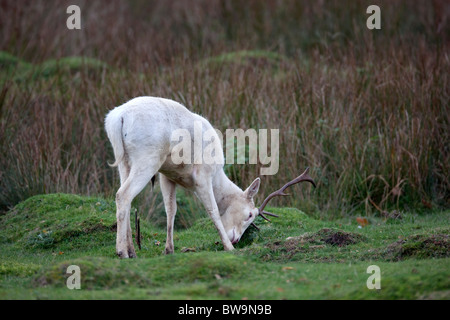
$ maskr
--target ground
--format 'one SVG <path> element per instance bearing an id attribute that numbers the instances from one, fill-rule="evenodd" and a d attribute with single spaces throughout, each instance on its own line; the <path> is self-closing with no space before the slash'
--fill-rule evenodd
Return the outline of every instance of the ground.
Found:
<path id="1" fill-rule="evenodd" d="M 270 208 L 281 217 L 273 218 L 272 222 L 258 221 L 259 231 L 250 227 L 233 252 L 224 252 L 212 223 L 208 218 L 199 219 L 189 228 L 175 232 L 175 255 L 164 256 L 165 230 L 154 226 L 148 221 L 141 219 L 142 249 L 137 251 L 138 259 L 120 260 L 115 255 L 115 201 L 64 194 L 34 196 L 19 204 L 2 217 L 0 223 L 0 299 L 240 299 L 450 299 L 449 238 L 449 211 L 430 214 L 404 213 L 389 217 L 349 218 L 330 221 L 317 220 L 294 208 Z M 79 265 L 81 274 L 81 290 L 69 290 L 66 286 L 67 276 L 66 272 L 69 265 Z M 373 264 L 381 269 L 380 289 L 368 289 L 367 280 L 372 274 L 366 270 Z"/>

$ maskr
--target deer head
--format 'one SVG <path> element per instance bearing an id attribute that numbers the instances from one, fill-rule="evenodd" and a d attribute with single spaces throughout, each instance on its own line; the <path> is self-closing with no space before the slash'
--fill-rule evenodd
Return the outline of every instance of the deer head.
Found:
<path id="1" fill-rule="evenodd" d="M 238 197 L 234 197 L 233 201 L 229 204 L 225 212 L 221 217 L 224 226 L 228 236 L 232 244 L 236 244 L 240 239 L 247 228 L 251 225 L 260 230 L 254 223 L 255 218 L 259 216 L 268 221 L 271 221 L 265 216 L 279 217 L 276 215 L 264 210 L 269 201 L 273 198 L 279 196 L 289 196 L 284 191 L 289 187 L 295 184 L 306 181 L 311 183 L 315 187 L 316 187 L 315 183 L 308 173 L 309 169 L 308 167 L 302 174 L 293 180 L 287 183 L 280 189 L 270 194 L 263 202 L 258 209 L 254 204 L 253 198 L 257 193 L 260 186 L 260 178 L 255 179 L 249 187 L 244 191 L 242 196 Z"/>
<path id="2" fill-rule="evenodd" d="M 222 222 L 228 237 L 232 244 L 237 243 L 246 229 L 253 223 L 254 219 L 258 216 L 259 212 L 258 208 L 256 208 L 253 201 L 253 197 L 257 194 L 260 186 L 260 179 L 256 178 L 252 183 L 244 192 L 240 191 L 230 195 L 228 203 L 224 205 L 225 209 L 221 217 Z"/>

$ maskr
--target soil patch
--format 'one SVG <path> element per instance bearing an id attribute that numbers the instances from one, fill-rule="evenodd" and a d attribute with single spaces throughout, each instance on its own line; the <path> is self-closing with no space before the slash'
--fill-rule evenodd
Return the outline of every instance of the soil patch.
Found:
<path id="1" fill-rule="evenodd" d="M 328 245 L 342 247 L 343 247 L 357 243 L 366 240 L 362 235 L 329 228 L 325 228 L 316 232 L 306 233 L 297 237 L 290 237 L 283 241 L 276 241 L 268 244 L 267 247 L 272 250 L 287 254 L 290 258 L 298 252 L 309 252 L 324 248 Z"/>

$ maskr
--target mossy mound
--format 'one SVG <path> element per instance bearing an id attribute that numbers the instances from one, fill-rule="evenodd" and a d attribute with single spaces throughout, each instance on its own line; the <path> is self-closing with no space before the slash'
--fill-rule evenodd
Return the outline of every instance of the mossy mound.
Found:
<path id="1" fill-rule="evenodd" d="M 284 240 L 278 240 L 269 242 L 265 244 L 263 252 L 265 260 L 277 260 L 281 261 L 288 260 L 306 260 L 310 259 L 324 261 L 338 259 L 336 255 L 330 253 L 334 252 L 332 247 L 344 247 L 366 241 L 365 237 L 356 233 L 346 232 L 341 230 L 329 228 L 323 228 L 318 231 L 305 233 L 302 235 L 294 237 L 289 237 Z"/>
<path id="2" fill-rule="evenodd" d="M 32 280 L 32 286 L 36 287 L 49 286 L 57 286 L 61 287 L 65 286 L 67 279 L 71 274 L 67 273 L 68 267 L 72 265 L 80 268 L 80 276 L 82 283 L 83 289 L 104 288 L 112 288 L 132 282 L 134 286 L 141 287 L 150 285 L 149 280 L 145 276 L 134 271 L 133 267 L 128 268 L 126 261 L 123 262 L 118 259 L 110 259 L 103 257 L 87 257 L 80 258 L 70 261 L 59 262 L 49 266 L 40 271 Z"/>
<path id="3" fill-rule="evenodd" d="M 55 76 L 61 73 L 68 74 L 74 74 L 80 72 L 85 72 L 90 75 L 100 72 L 108 66 L 103 62 L 94 58 L 82 57 L 72 56 L 74 57 L 66 57 L 58 59 L 54 59 L 48 60 L 38 66 L 35 69 L 32 75 L 33 79 L 41 77 L 46 78 L 50 77 Z"/>
<path id="4" fill-rule="evenodd" d="M 306 233 L 300 236 L 296 237 L 290 237 L 283 241 L 276 241 L 268 245 L 274 248 L 283 247 L 288 251 L 295 250 L 302 247 L 307 248 L 316 245 L 315 247 L 322 247 L 326 245 L 337 246 L 342 247 L 358 243 L 365 240 L 365 237 L 359 234 L 347 232 L 340 230 L 334 229 L 324 228 L 316 232 Z"/>
<path id="5" fill-rule="evenodd" d="M 239 68 L 245 68 L 252 69 L 257 68 L 263 70 L 277 71 L 281 68 L 287 66 L 289 63 L 288 59 L 284 56 L 275 52 L 260 50 L 242 50 L 222 54 L 203 60 L 201 66 L 209 68 L 220 68 L 224 66 L 228 66 L 233 65 Z"/>
<path id="6" fill-rule="evenodd" d="M 256 264 L 245 259 L 229 253 L 187 253 L 185 254 L 177 254 L 146 259 L 129 260 L 111 259 L 103 257 L 88 257 L 56 263 L 39 271 L 32 281 L 32 286 L 36 287 L 47 286 L 64 286 L 70 274 L 66 274 L 68 266 L 73 265 L 79 266 L 82 279 L 83 289 L 106 288 L 113 288 L 130 284 L 134 287 L 148 288 L 180 283 L 189 283 L 228 278 L 242 278 L 251 270 L 256 269 Z"/>
<path id="7" fill-rule="evenodd" d="M 237 51 L 221 54 L 217 56 L 205 60 L 211 63 L 242 63 L 255 61 L 257 60 L 261 61 L 265 61 L 269 63 L 278 63 L 287 59 L 283 56 L 274 52 L 259 50 L 240 50 L 242 51 Z"/>
<path id="8" fill-rule="evenodd" d="M 342 247 L 358 243 L 365 240 L 365 237 L 359 234 L 347 232 L 341 230 L 326 228 L 324 228 L 314 233 L 310 233 L 300 236 L 298 240 L 303 243 L 305 242 L 319 244 L 326 244 L 334 246 Z"/>
<path id="9" fill-rule="evenodd" d="M 384 253 L 387 259 L 396 261 L 411 258 L 425 259 L 428 258 L 445 258 L 450 257 L 450 242 L 449 233 L 444 234 L 422 235 L 414 235 L 397 241 L 390 244 L 384 251 Z"/>
<path id="10" fill-rule="evenodd" d="M 103 70 L 108 68 L 107 64 L 99 60 L 93 58 L 78 56 L 65 57 L 57 59 L 51 59 L 39 64 L 32 64 L 6 52 L 0 50 L 0 68 L 3 80 L 10 79 L 18 82 L 22 82 L 30 80 L 45 79 L 60 75 L 67 76 L 73 76 L 80 73 L 84 73 L 92 77 L 99 75 Z"/>
<path id="11" fill-rule="evenodd" d="M 30 72 L 34 66 L 32 64 L 28 63 L 23 60 L 4 51 L 0 51 L 0 84 L 9 79 L 15 80 Z"/>
<path id="12" fill-rule="evenodd" d="M 40 269 L 40 265 L 35 264 L 31 263 L 22 263 L 15 261 L 1 261 L 0 264 L 0 275 L 15 276 L 22 276 L 20 277 L 35 275 L 38 270 Z"/>
<path id="13" fill-rule="evenodd" d="M 2 242 L 13 243 L 24 248 L 39 248 L 43 249 L 54 248 L 57 244 L 64 243 L 72 247 L 89 245 L 94 233 L 97 241 L 114 241 L 114 232 L 116 228 L 115 205 L 113 201 L 109 201 L 99 198 L 81 197 L 76 195 L 62 194 L 51 194 L 49 195 L 41 195 L 32 197 L 19 204 L 2 217 L 0 227 L 1 237 Z"/>
<path id="14" fill-rule="evenodd" d="M 16 68 L 22 68 L 27 69 L 31 67 L 32 65 L 7 52 L 3 51 L 0 51 L 0 70 L 10 71 L 15 69 Z"/>

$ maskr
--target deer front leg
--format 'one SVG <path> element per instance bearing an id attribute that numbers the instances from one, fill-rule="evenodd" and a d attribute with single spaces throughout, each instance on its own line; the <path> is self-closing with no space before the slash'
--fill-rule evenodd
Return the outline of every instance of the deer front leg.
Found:
<path id="1" fill-rule="evenodd" d="M 230 251 L 234 249 L 234 248 L 226 232 L 222 222 L 220 218 L 220 214 L 217 205 L 214 195 L 211 183 L 207 183 L 206 185 L 202 185 L 197 187 L 195 192 L 197 196 L 202 202 L 204 205 L 206 210 L 210 216 L 219 234 L 224 247 L 224 251 Z"/>
<path id="2" fill-rule="evenodd" d="M 163 197 L 167 218 L 167 235 L 165 249 L 165 254 L 171 254 L 174 252 L 173 235 L 174 220 L 175 218 L 177 208 L 176 199 L 176 184 L 168 179 L 167 177 L 160 173 L 160 182 L 161 190 Z"/>

